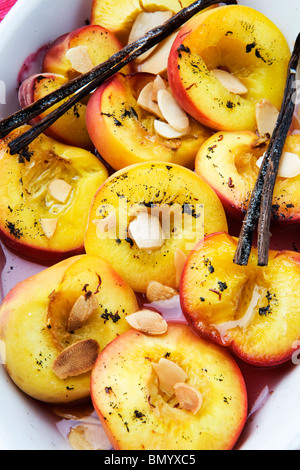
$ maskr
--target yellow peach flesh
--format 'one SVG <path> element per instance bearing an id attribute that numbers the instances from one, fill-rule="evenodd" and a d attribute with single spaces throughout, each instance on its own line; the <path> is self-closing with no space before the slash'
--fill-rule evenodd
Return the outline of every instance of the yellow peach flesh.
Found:
<path id="1" fill-rule="evenodd" d="M 203 178 L 218 194 L 225 206 L 237 209 L 242 214 L 248 208 L 249 199 L 257 178 L 259 170 L 258 164 L 268 147 L 268 140 L 262 141 L 253 132 L 219 132 L 209 139 L 200 149 L 196 158 L 195 167 L 197 174 Z M 300 216 L 300 174 L 287 178 L 279 175 L 276 182 L 273 199 L 273 219 L 278 222 L 285 223 L 297 223 Z M 283 153 L 291 153 L 300 156 L 300 135 L 291 135 L 287 138 Z"/>
<path id="2" fill-rule="evenodd" d="M 299 324 L 299 312 L 295 306 L 299 304 L 299 280 L 300 260 L 299 253 L 271 251 L 269 266 L 265 268 L 257 267 L 257 250 L 253 248 L 248 266 L 238 266 L 232 262 L 238 242 L 226 233 L 207 236 L 190 254 L 183 274 L 181 286 L 181 304 L 187 318 L 193 328 L 217 342 L 231 348 L 242 358 L 249 363 L 263 366 L 276 365 L 289 360 L 293 351 L 293 343 L 299 340 L 300 333 Z"/>
<path id="3" fill-rule="evenodd" d="M 139 88 L 144 89 L 144 85 L 154 81 L 155 76 L 150 74 L 135 74 L 134 76 L 126 77 L 119 75 L 98 89 L 90 100 L 87 109 L 86 117 L 89 134 L 97 150 L 113 169 L 118 170 L 130 165 L 147 161 L 162 161 L 176 163 L 194 169 L 194 162 L 197 152 L 201 146 L 211 134 L 208 130 L 193 120 L 190 120 L 190 129 L 183 137 L 171 140 L 159 136 L 155 131 L 154 127 L 155 115 L 139 106 L 138 101 L 139 93 L 136 92 Z"/>
<path id="4" fill-rule="evenodd" d="M 100 252 L 132 287 L 135 291 L 145 293 L 150 282 L 155 281 L 167 286 L 176 288 L 178 280 L 178 270 L 175 265 L 175 252 L 177 248 L 187 254 L 204 234 L 222 230 L 227 223 L 223 208 L 218 198 L 208 185 L 193 172 L 179 165 L 160 163 L 143 163 L 128 167 L 112 175 L 99 189 L 94 199 L 90 214 L 85 240 L 85 246 L 86 252 L 92 254 Z M 161 247 L 153 250 L 140 249 L 128 234 L 128 227 L 131 219 L 130 212 L 131 206 L 140 204 L 147 210 L 160 210 L 165 237 L 165 241 Z M 106 216 L 111 212 L 115 212 L 117 219 L 117 224 L 110 232 L 104 233 L 97 231 L 97 222 Z"/>
<path id="5" fill-rule="evenodd" d="M 10 155 L 8 144 L 13 138 L 31 127 L 23 126 L 0 142 L 0 163 L 2 178 L 2 183 L 0 191 L 0 214 L 1 235 L 6 243 L 24 256 L 32 257 L 40 261 L 59 260 L 76 250 L 83 252 L 83 241 L 90 205 L 97 190 L 107 177 L 108 173 L 104 165 L 91 153 L 82 149 L 65 145 L 42 134 L 20 155 Z M 71 187 L 67 198 L 64 203 L 59 202 L 48 190 L 49 183 L 54 180 L 61 180 Z M 56 219 L 57 223 L 56 229 L 52 237 L 47 238 L 41 226 L 40 220 Z"/>
<path id="6" fill-rule="evenodd" d="M 90 394 L 90 371 L 77 376 L 60 379 L 52 369 L 54 362 L 62 351 L 80 341 L 91 340 L 98 342 L 100 351 L 119 334 L 129 330 L 125 317 L 139 309 L 133 290 L 99 257 L 83 255 L 70 258 L 42 271 L 17 285 L 3 301 L 0 311 L 0 338 L 5 346 L 5 366 L 9 375 L 18 387 L 31 397 L 44 402 L 61 404 L 89 398 Z M 95 289 L 98 304 L 98 308 L 91 316 L 85 325 L 72 332 L 66 331 L 66 322 L 72 306 L 87 288 Z"/>
<path id="7" fill-rule="evenodd" d="M 205 450 L 229 449 L 233 447 L 244 425 L 247 409 L 247 399 L 245 387 L 241 374 L 233 360 L 226 351 L 199 338 L 185 325 L 170 324 L 167 333 L 161 336 L 148 336 L 132 331 L 126 333 L 111 343 L 99 357 L 92 373 L 91 388 L 92 399 L 97 412 L 115 449 L 125 450 L 166 450 L 170 449 L 185 450 Z M 185 371 L 188 383 L 203 395 L 203 405 L 195 415 L 191 412 L 180 408 L 175 397 L 170 399 L 159 391 L 157 378 L 152 366 L 167 356 L 170 361 Z"/>
<path id="8" fill-rule="evenodd" d="M 178 35 L 175 41 L 169 58 L 168 75 L 172 90 L 177 100 L 187 112 L 204 124 L 216 130 L 226 130 L 230 131 L 247 130 L 255 131 L 256 127 L 255 110 L 256 103 L 262 99 L 267 99 L 279 110 L 281 106 L 286 80 L 287 67 L 290 56 L 290 51 L 285 38 L 276 26 L 266 17 L 254 9 L 240 5 L 232 5 L 217 8 L 202 14 L 188 22 Z M 215 76 L 213 70 L 220 69 L 227 71 L 234 75 L 248 89 L 248 93 L 241 95 L 229 92 Z"/>

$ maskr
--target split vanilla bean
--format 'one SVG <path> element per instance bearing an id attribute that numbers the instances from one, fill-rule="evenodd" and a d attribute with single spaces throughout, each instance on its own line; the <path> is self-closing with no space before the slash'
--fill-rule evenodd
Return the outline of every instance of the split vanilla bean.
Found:
<path id="1" fill-rule="evenodd" d="M 169 20 L 162 25 L 153 29 L 147 33 L 141 38 L 125 47 L 120 51 L 112 56 L 106 61 L 95 67 L 90 71 L 70 81 L 55 91 L 23 109 L 4 119 L 0 123 L 0 138 L 4 137 L 13 130 L 30 121 L 54 105 L 67 98 L 72 97 L 69 106 L 64 102 L 64 109 L 60 111 L 56 110 L 56 114 L 49 119 L 49 123 L 46 121 L 44 130 L 81 99 L 89 93 L 101 85 L 106 79 L 111 77 L 120 70 L 127 64 L 165 39 L 179 28 L 196 14 L 208 7 L 218 3 L 218 0 L 198 0 L 180 11 Z M 12 145 L 13 152 L 18 152 L 21 147 Z M 224 3 L 231 4 L 237 4 L 237 0 L 228 0 Z M 25 147 L 30 141 L 31 135 L 27 144 L 25 141 Z"/>
<path id="2" fill-rule="evenodd" d="M 272 204 L 275 184 L 277 178 L 280 161 L 287 136 L 291 126 L 296 102 L 296 75 L 299 62 L 300 50 L 300 33 L 295 43 L 292 55 L 289 63 L 284 98 L 277 122 L 266 153 L 255 185 L 250 199 L 247 212 L 245 216 L 240 234 L 237 248 L 234 259 L 234 263 L 238 265 L 247 265 L 249 260 L 255 231 L 259 220 L 258 233 L 258 251 L 259 255 L 258 266 L 265 266 L 268 264 L 270 235 L 270 228 L 272 212 Z"/>
<path id="3" fill-rule="evenodd" d="M 297 70 L 299 62 L 300 52 L 300 34 L 295 43 L 293 54 L 290 61 L 288 79 L 284 99 L 285 107 L 281 109 L 278 120 L 279 124 L 276 140 L 273 145 L 266 174 L 262 193 L 260 215 L 258 223 L 258 266 L 268 266 L 269 254 L 270 228 L 271 222 L 273 195 L 281 158 L 286 140 L 291 126 L 296 104 L 296 93 Z"/>

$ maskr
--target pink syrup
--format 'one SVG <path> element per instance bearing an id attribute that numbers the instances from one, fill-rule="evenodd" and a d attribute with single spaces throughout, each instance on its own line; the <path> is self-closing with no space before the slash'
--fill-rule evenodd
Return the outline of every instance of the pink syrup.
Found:
<path id="1" fill-rule="evenodd" d="M 43 59 L 46 52 L 49 46 L 50 45 L 44 45 L 41 47 L 35 52 L 29 55 L 24 62 L 19 72 L 17 79 L 18 86 L 20 86 L 23 81 L 24 81 L 32 75 L 36 74 L 41 72 Z"/>

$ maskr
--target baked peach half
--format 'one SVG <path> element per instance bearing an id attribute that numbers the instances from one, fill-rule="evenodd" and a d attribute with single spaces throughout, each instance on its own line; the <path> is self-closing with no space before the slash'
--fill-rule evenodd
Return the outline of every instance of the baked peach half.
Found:
<path id="1" fill-rule="evenodd" d="M 211 136 L 211 132 L 193 119 L 188 117 L 178 106 L 168 88 L 168 84 L 158 75 L 142 73 L 138 73 L 128 76 L 119 74 L 99 88 L 90 99 L 87 107 L 86 118 L 87 128 L 94 145 L 104 160 L 116 171 L 130 165 L 150 161 L 159 161 L 176 163 L 193 169 L 196 155 L 201 145 Z M 183 126 L 181 131 L 169 125 L 164 116 L 170 111 L 174 121 L 180 120 L 179 125 Z M 151 97 L 156 93 L 164 93 L 171 103 L 159 106 L 160 98 Z M 181 124 L 181 115 L 185 122 Z"/>
<path id="2" fill-rule="evenodd" d="M 260 100 L 265 99 L 272 103 L 276 109 L 280 109 L 283 98 L 290 52 L 287 42 L 283 34 L 272 21 L 256 10 L 242 5 L 230 5 L 216 8 L 195 17 L 182 28 L 174 42 L 169 58 L 168 69 L 169 82 L 174 95 L 180 105 L 192 116 L 200 122 L 214 130 L 239 131 L 243 130 L 256 131 L 255 107 Z"/>
<path id="3" fill-rule="evenodd" d="M 98 256 L 83 255 L 69 258 L 17 284 L 5 298 L 0 308 L 0 337 L 4 353 L 2 361 L 12 381 L 26 394 L 40 401 L 50 403 L 66 403 L 90 398 L 90 378 L 91 370 L 100 351 L 117 336 L 129 329 L 129 324 L 124 318 L 138 310 L 136 298 L 132 290 L 109 265 Z"/>
<path id="4" fill-rule="evenodd" d="M 219 132 L 206 141 L 197 154 L 195 165 L 196 173 L 202 177 L 214 190 L 220 198 L 228 214 L 239 220 L 243 217 L 248 205 L 264 155 L 267 149 L 269 141 L 260 139 L 255 133 L 243 131 L 245 132 Z M 295 224 L 300 222 L 300 135 L 290 135 L 287 139 L 282 156 L 274 192 L 272 210 L 273 221 L 284 224 Z"/>
<path id="5" fill-rule="evenodd" d="M 142 163 L 125 168 L 114 174 L 100 187 L 95 196 L 91 208 L 85 238 L 85 251 L 90 254 L 101 254 L 136 292 L 145 293 L 150 282 L 154 281 L 173 288 L 178 287 L 179 269 L 182 263 L 175 260 L 184 257 L 205 234 L 220 230 L 227 225 L 224 209 L 215 193 L 204 181 L 193 172 L 179 165 L 162 163 Z"/>
<path id="6" fill-rule="evenodd" d="M 85 150 L 63 144 L 42 134 L 25 149 L 18 154 L 12 156 L 8 144 L 31 126 L 23 126 L 0 141 L 0 167 L 2 182 L 0 190 L 0 238 L 13 251 L 26 258 L 44 263 L 54 263 L 66 257 L 85 252 L 83 243 L 90 205 L 97 190 L 107 177 L 108 173 L 106 167 L 91 153 Z"/>
<path id="7" fill-rule="evenodd" d="M 166 334 L 158 336 L 150 336 L 134 330 L 124 333 L 106 347 L 99 356 L 93 369 L 91 379 L 91 394 L 94 407 L 114 448 L 120 450 L 232 450 L 244 426 L 247 413 L 247 394 L 243 377 L 231 355 L 224 349 L 195 335 L 187 325 L 169 323 Z"/>
<path id="8" fill-rule="evenodd" d="M 79 102 L 56 121 L 45 131 L 46 135 L 67 144 L 91 150 L 93 146 L 87 130 L 85 117 L 86 109 L 86 103 Z M 23 109 L 36 101 L 57 90 L 63 85 L 67 83 L 67 78 L 62 75 L 51 73 L 39 73 L 31 76 L 24 81 L 19 88 L 18 97 L 20 105 Z M 61 105 L 61 102 L 56 105 L 48 109 L 30 122 L 31 125 L 36 124 Z"/>
<path id="9" fill-rule="evenodd" d="M 230 349 L 245 362 L 262 367 L 275 366 L 290 360 L 300 336 L 300 297 L 299 293 L 300 277 L 300 253 L 285 251 L 271 251 L 269 265 L 262 268 L 257 266 L 257 249 L 253 248 L 248 266 L 242 267 L 232 263 L 237 246 L 237 240 L 226 233 L 218 233 L 204 238 L 189 255 L 181 278 L 180 297 L 183 312 L 188 322 L 197 333 Z"/>
<path id="10" fill-rule="evenodd" d="M 118 39 L 111 33 L 100 26 L 94 25 L 88 25 L 61 36 L 54 41 L 47 50 L 44 57 L 41 73 L 30 77 L 22 83 L 18 94 L 21 107 L 27 106 L 52 92 L 57 90 L 71 79 L 87 72 L 121 50 L 122 46 Z M 92 149 L 92 143 L 87 130 L 85 119 L 86 106 L 89 97 L 86 97 L 74 106 L 44 132 L 51 137 L 70 145 L 81 147 L 90 150 Z M 61 102 L 45 111 L 29 124 L 34 124 L 44 118 L 61 104 Z M 124 72 L 129 73 L 132 66 L 125 66 Z"/>

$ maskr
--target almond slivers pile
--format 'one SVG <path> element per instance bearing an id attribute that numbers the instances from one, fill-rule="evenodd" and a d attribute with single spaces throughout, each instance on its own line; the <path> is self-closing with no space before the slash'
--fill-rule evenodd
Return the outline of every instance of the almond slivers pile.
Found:
<path id="1" fill-rule="evenodd" d="M 138 71 L 157 75 L 156 79 L 144 87 L 138 98 L 138 104 L 144 109 L 157 117 L 154 123 L 154 128 L 157 134 L 166 139 L 177 139 L 186 135 L 190 132 L 189 118 L 185 112 L 178 104 L 169 90 L 160 74 L 164 73 L 167 68 L 168 59 L 172 45 L 178 33 L 176 32 L 166 39 L 139 57 L 136 61 L 138 64 Z M 129 38 L 129 44 L 137 40 L 146 34 L 149 30 L 161 25 L 173 16 L 173 12 L 169 11 L 157 11 L 153 13 L 142 12 L 138 15 L 133 25 Z"/>
<path id="2" fill-rule="evenodd" d="M 94 365 L 99 353 L 99 346 L 98 342 L 92 339 L 87 339 L 78 341 L 61 351 L 54 361 L 52 367 L 53 372 L 61 379 L 65 379 L 69 377 L 74 377 L 90 371 Z M 89 320 L 92 314 L 96 311 L 99 306 L 96 296 L 91 292 L 87 292 L 87 293 L 79 297 L 73 306 L 68 317 L 67 322 L 66 329 L 71 333 L 83 327 Z"/>
<path id="3" fill-rule="evenodd" d="M 178 401 L 181 408 L 187 411 L 191 411 L 194 415 L 200 410 L 203 400 L 201 393 L 195 388 L 187 384 L 188 377 L 181 367 L 175 363 L 165 358 L 161 358 L 158 364 L 153 363 L 152 366 L 158 378 L 159 388 L 161 392 L 171 397 L 175 396 Z"/>
<path id="4" fill-rule="evenodd" d="M 157 75 L 156 79 L 145 86 L 138 97 L 138 105 L 147 111 L 159 118 L 154 120 L 154 130 L 162 137 L 168 139 L 177 139 L 190 133 L 190 124 L 189 117 L 177 102 L 170 91 L 168 90 L 164 81 L 160 75 Z"/>

